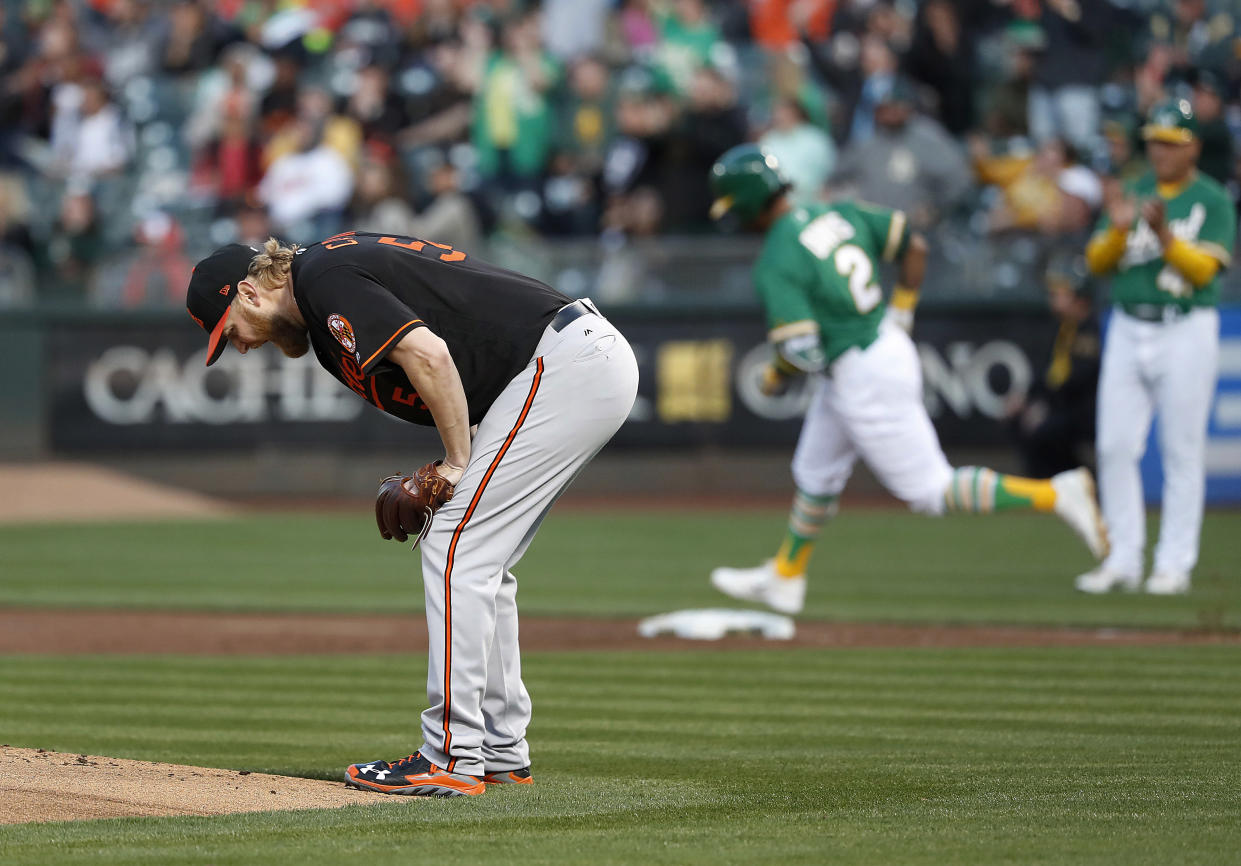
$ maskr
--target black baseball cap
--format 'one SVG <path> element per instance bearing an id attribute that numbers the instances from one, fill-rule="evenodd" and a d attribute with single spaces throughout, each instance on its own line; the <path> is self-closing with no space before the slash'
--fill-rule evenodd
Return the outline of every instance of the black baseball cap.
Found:
<path id="1" fill-rule="evenodd" d="M 230 305 L 238 290 L 238 284 L 247 277 L 251 261 L 258 252 L 255 248 L 241 244 L 230 244 L 215 251 L 200 261 L 192 272 L 187 293 L 187 309 L 192 319 L 209 334 L 206 363 L 209 367 L 218 359 L 227 343 L 221 338 L 229 316 Z"/>

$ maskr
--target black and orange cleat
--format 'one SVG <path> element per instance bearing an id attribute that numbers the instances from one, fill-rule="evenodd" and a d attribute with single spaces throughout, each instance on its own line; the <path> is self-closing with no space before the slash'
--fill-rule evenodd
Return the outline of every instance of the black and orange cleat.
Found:
<path id="1" fill-rule="evenodd" d="M 379 761 L 351 765 L 346 769 L 345 784 L 355 788 L 389 794 L 420 796 L 470 796 L 484 794 L 486 787 L 482 777 L 472 775 L 450 772 L 433 764 L 418 752 L 394 762 Z"/>
<path id="2" fill-rule="evenodd" d="M 498 771 L 486 774 L 481 778 L 486 785 L 533 785 L 533 779 L 529 766 L 520 769 L 509 771 Z"/>

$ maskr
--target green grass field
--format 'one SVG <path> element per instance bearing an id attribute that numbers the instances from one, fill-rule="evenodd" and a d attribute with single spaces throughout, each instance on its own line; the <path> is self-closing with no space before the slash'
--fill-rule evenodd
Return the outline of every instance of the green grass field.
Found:
<path id="1" fill-rule="evenodd" d="M 1141 595 L 1082 596 L 1072 590 L 1072 578 L 1092 564 L 1082 545 L 1057 520 L 1037 514 L 929 519 L 898 511 L 862 510 L 843 513 L 827 530 L 811 564 L 806 617 L 841 620 L 1030 623 L 1241 628 L 1241 512 L 1208 514 L 1193 594 L 1183 598 L 1154 598 Z M 0 604 L 245 610 L 384 611 L 422 609 L 418 559 L 406 546 L 381 541 L 366 510 L 337 514 L 255 515 L 208 524 L 185 522 L 71 526 L 0 527 Z M 553 514 L 517 570 L 522 610 L 529 613 L 617 617 L 724 603 L 706 581 L 713 565 L 753 565 L 775 552 L 785 515 L 777 510 L 698 512 L 575 512 L 563 506 Z"/>
<path id="2" fill-rule="evenodd" d="M 453 801 L 403 801 L 341 810 L 196 819 L 136 819 L 0 828 L 0 863 L 250 863 L 419 862 L 436 857 L 464 863 L 1117 863 L 1235 862 L 1240 847 L 1241 667 L 1235 649 L 1209 648 L 1033 650 L 530 654 L 526 666 L 537 715 L 531 734 L 539 785 Z M 0 726 L 6 740 L 52 748 L 334 778 L 351 761 L 403 754 L 414 742 L 424 670 L 417 659 L 387 656 L 259 659 L 36 657 L 6 660 L 0 670 Z"/>
<path id="3" fill-rule="evenodd" d="M 434 858 L 466 863 L 961 863 L 1224 863 L 1241 861 L 1241 645 L 1143 648 L 528 653 L 524 670 L 536 705 L 531 737 L 538 785 L 455 801 L 383 801 L 375 807 L 208 818 L 135 819 L 0 827 L 0 863 L 408 863 Z M 426 669 L 422 657 L 391 656 L 161 657 L 0 656 L 0 743 L 333 779 L 352 761 L 398 756 L 415 747 Z M 249 515 L 224 522 L 0 528 L 0 605 L 328 611 L 413 610 L 422 599 L 415 560 L 404 546 L 380 543 L 366 514 Z M 834 619 L 1234 628 L 1241 626 L 1241 514 L 1210 514 L 1194 592 L 1184 598 L 1076 596 L 1070 578 L 1090 564 L 1074 538 L 1056 522 L 1029 516 L 931 521 L 893 510 L 845 513 L 828 531 L 813 564 L 808 616 Z M 784 521 L 780 510 L 696 513 L 573 512 L 559 508 L 517 571 L 526 613 L 619 616 L 722 603 L 705 581 L 712 565 L 753 563 L 770 553 Z"/>

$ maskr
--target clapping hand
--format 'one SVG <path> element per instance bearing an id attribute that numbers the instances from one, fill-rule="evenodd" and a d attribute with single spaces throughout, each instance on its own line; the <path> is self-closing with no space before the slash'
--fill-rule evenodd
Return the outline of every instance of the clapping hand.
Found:
<path id="1" fill-rule="evenodd" d="M 1137 216 L 1137 205 L 1133 199 L 1121 196 L 1109 203 L 1107 210 L 1109 218 L 1113 226 L 1123 234 L 1128 234 Z"/>
<path id="2" fill-rule="evenodd" d="M 1156 234 L 1162 235 L 1166 227 L 1166 211 L 1163 199 L 1155 198 L 1144 202 L 1141 207 L 1141 214 L 1142 218 Z"/>

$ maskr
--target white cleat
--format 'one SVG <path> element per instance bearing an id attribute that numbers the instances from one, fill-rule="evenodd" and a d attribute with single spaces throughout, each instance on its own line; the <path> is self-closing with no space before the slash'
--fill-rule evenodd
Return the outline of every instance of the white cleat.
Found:
<path id="1" fill-rule="evenodd" d="M 1111 570 L 1103 565 L 1093 570 L 1077 577 L 1075 581 L 1075 587 L 1079 591 L 1091 594 L 1104 594 L 1116 589 L 1134 592 L 1141 588 L 1141 580 L 1139 575 L 1130 575 Z"/>
<path id="2" fill-rule="evenodd" d="M 1107 556 L 1110 548 L 1106 525 L 1097 501 L 1094 481 L 1089 470 L 1083 467 L 1054 475 L 1050 481 L 1056 494 L 1054 510 L 1082 539 L 1096 559 L 1101 560 Z"/>
<path id="3" fill-rule="evenodd" d="M 1148 594 L 1163 595 L 1175 595 L 1184 594 L 1189 591 L 1191 582 L 1189 573 L 1170 571 L 1155 571 L 1148 578 L 1145 585 L 1145 590 Z"/>
<path id="4" fill-rule="evenodd" d="M 806 589 L 806 580 L 804 576 L 782 577 L 775 572 L 774 561 L 769 560 L 761 566 L 743 569 L 722 567 L 714 569 L 710 576 L 712 585 L 722 593 L 740 600 L 762 603 L 781 613 L 790 614 L 800 613 L 803 608 Z"/>

